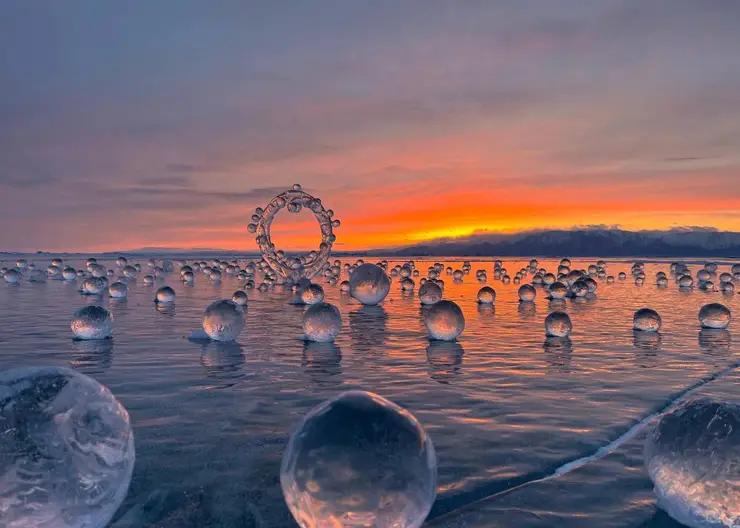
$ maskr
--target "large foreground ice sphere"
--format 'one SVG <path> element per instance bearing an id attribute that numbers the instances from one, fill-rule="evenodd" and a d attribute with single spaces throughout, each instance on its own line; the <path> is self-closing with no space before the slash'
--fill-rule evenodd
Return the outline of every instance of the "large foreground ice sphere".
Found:
<path id="1" fill-rule="evenodd" d="M 86 306 L 75 313 L 70 325 L 76 339 L 90 340 L 99 339 L 106 339 L 111 335 L 112 329 L 112 320 L 111 315 L 106 309 L 99 306 Z"/>
<path id="2" fill-rule="evenodd" d="M 563 283 L 559 281 L 554 282 L 556 283 L 551 284 L 548 290 L 549 295 L 553 299 L 564 299 L 568 292 L 568 287 Z"/>
<path id="3" fill-rule="evenodd" d="M 316 407 L 303 418 L 287 445 L 281 465 L 280 480 L 286 502 L 298 525 L 304 528 L 350 527 L 419 528 L 430 511 L 436 495 L 436 458 L 432 441 L 412 414 L 387 399 L 369 392 L 351 391 L 341 394 Z"/>
<path id="4" fill-rule="evenodd" d="M 442 288 L 436 283 L 432 281 L 427 281 L 419 287 L 418 294 L 421 305 L 430 305 L 434 304 L 442 299 L 443 293 Z"/>
<path id="5" fill-rule="evenodd" d="M 646 439 L 644 452 L 646 469 L 653 483 L 659 506 L 677 521 L 691 528 L 715 528 L 740 526 L 740 466 L 737 462 L 740 458 L 740 406 L 703 398 L 686 402 L 673 411 L 664 415 L 649 433 Z"/>
<path id="6" fill-rule="evenodd" d="M 533 285 L 527 284 L 523 284 L 519 289 L 518 294 L 521 302 L 531 302 L 535 300 L 536 294 L 536 290 Z"/>
<path id="7" fill-rule="evenodd" d="M 484 286 L 478 291 L 477 298 L 478 303 L 483 304 L 487 304 L 489 305 L 494 303 L 496 298 L 496 293 L 494 289 L 489 286 Z"/>
<path id="8" fill-rule="evenodd" d="M 121 282 L 113 282 L 109 287 L 109 296 L 112 298 L 118 298 L 118 299 L 127 297 L 128 293 L 128 287 L 125 283 Z"/>
<path id="9" fill-rule="evenodd" d="M 545 320 L 545 330 L 548 337 L 566 337 L 572 332 L 572 323 L 570 317 L 566 313 L 557 311 L 549 314 Z"/>
<path id="10" fill-rule="evenodd" d="M 383 269 L 375 264 L 366 263 L 357 267 L 352 273 L 350 277 L 350 295 L 364 305 L 376 305 L 383 301 L 390 291 L 390 280 Z"/>
<path id="11" fill-rule="evenodd" d="M 660 315 L 655 310 L 648 308 L 643 308 L 635 311 L 633 318 L 633 326 L 634 330 L 646 332 L 655 332 L 659 331 L 662 325 L 662 320 Z"/>
<path id="12" fill-rule="evenodd" d="M 226 300 L 220 300 L 212 303 L 206 308 L 202 324 L 204 330 L 208 337 L 216 341 L 233 341 L 242 330 L 244 326 L 244 313 L 241 307 L 232 301 Z"/>
<path id="13" fill-rule="evenodd" d="M 429 332 L 429 336 L 433 339 L 447 341 L 451 341 L 457 338 L 463 331 L 465 327 L 465 320 L 462 311 L 457 304 L 451 301 L 443 300 L 433 305 L 424 313 L 424 321 Z"/>
<path id="14" fill-rule="evenodd" d="M 310 341 L 323 342 L 332 342 L 341 330 L 342 324 L 342 320 L 339 310 L 334 306 L 327 303 L 319 302 L 309 307 L 304 314 L 303 319 L 303 329 L 306 339 Z"/>
<path id="15" fill-rule="evenodd" d="M 163 286 L 156 291 L 155 298 L 155 302 L 162 304 L 171 304 L 175 302 L 176 295 L 174 290 L 169 286 Z"/>
<path id="16" fill-rule="evenodd" d="M 324 298 L 324 291 L 322 287 L 318 284 L 309 284 L 300 291 L 300 296 L 301 302 L 307 305 L 313 305 L 322 302 Z"/>
<path id="17" fill-rule="evenodd" d="M 698 315 L 702 328 L 719 329 L 726 329 L 729 325 L 731 318 L 731 311 L 725 306 L 718 303 L 711 303 L 702 307 Z"/>
<path id="18" fill-rule="evenodd" d="M 135 461 L 134 438 L 127 411 L 104 386 L 74 370 L 58 367 L 24 367 L 0 372 L 0 392 L 2 399 L 0 406 L 0 481 L 2 485 L 2 498 L 0 502 L 1 524 L 5 527 L 103 528 L 108 524 L 126 495 Z"/>
<path id="19" fill-rule="evenodd" d="M 245 291 L 241 290 L 237 290 L 232 296 L 232 302 L 242 307 L 246 305 L 248 301 L 248 297 Z"/>
<path id="20" fill-rule="evenodd" d="M 21 274 L 18 270 L 14 269 L 10 269 L 4 273 L 4 280 L 9 284 L 14 284 L 18 283 L 21 279 Z"/>

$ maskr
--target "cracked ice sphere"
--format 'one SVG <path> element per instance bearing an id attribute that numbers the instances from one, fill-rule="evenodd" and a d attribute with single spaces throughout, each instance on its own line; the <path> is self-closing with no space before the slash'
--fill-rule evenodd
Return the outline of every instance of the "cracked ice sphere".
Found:
<path id="1" fill-rule="evenodd" d="M 678 522 L 692 528 L 715 528 L 740 526 L 740 466 L 736 463 L 740 456 L 740 406 L 704 398 L 685 402 L 673 411 L 662 416 L 646 438 L 644 456 L 646 469 L 653 483 L 659 506 Z"/>
<path id="2" fill-rule="evenodd" d="M 442 289 L 436 282 L 428 281 L 421 285 L 418 292 L 419 299 L 422 305 L 432 305 L 438 302 L 442 299 L 443 293 Z"/>
<path id="3" fill-rule="evenodd" d="M 232 296 L 232 302 L 242 307 L 246 305 L 248 301 L 248 297 L 245 291 L 237 290 Z"/>
<path id="4" fill-rule="evenodd" d="M 310 284 L 301 290 L 300 295 L 301 302 L 307 305 L 313 305 L 322 302 L 324 298 L 324 290 L 320 285 L 316 284 Z"/>
<path id="5" fill-rule="evenodd" d="M 383 301 L 390 291 L 390 280 L 383 269 L 375 264 L 366 263 L 357 267 L 352 273 L 350 277 L 350 293 L 353 298 L 365 305 L 376 305 Z"/>
<path id="6" fill-rule="evenodd" d="M 112 319 L 110 313 L 105 309 L 99 306 L 86 306 L 75 313 L 70 325 L 76 339 L 89 340 L 106 339 L 111 335 L 112 329 Z"/>
<path id="7" fill-rule="evenodd" d="M 649 308 L 643 308 L 635 311 L 633 318 L 633 326 L 634 330 L 646 332 L 655 332 L 659 331 L 662 325 L 662 320 L 660 315 L 656 311 Z"/>
<path id="8" fill-rule="evenodd" d="M 121 282 L 113 282 L 109 287 L 109 296 L 112 298 L 123 298 L 127 297 L 128 293 L 128 287 L 125 283 Z"/>
<path id="9" fill-rule="evenodd" d="M 432 305 L 424 315 L 424 321 L 429 333 L 430 338 L 445 341 L 451 341 L 457 338 L 463 331 L 465 327 L 465 320 L 462 311 L 457 304 L 451 301 L 442 300 Z"/>
<path id="10" fill-rule="evenodd" d="M 478 291 L 477 298 L 478 303 L 483 304 L 494 304 L 496 297 L 496 293 L 494 289 L 489 286 L 484 286 Z"/>
<path id="11" fill-rule="evenodd" d="M 242 330 L 244 326 L 244 313 L 241 307 L 229 300 L 220 300 L 214 302 L 206 308 L 202 324 L 203 329 L 210 338 L 216 341 L 233 341 Z"/>
<path id="12" fill-rule="evenodd" d="M 9 284 L 14 284 L 18 283 L 21 279 L 21 274 L 18 270 L 14 269 L 9 269 L 11 270 L 6 271 L 4 275 L 4 280 Z"/>
<path id="13" fill-rule="evenodd" d="M 718 303 L 711 303 L 702 307 L 698 315 L 702 327 L 712 329 L 726 329 L 729 325 L 731 318 L 731 311 L 725 306 Z"/>
<path id="14" fill-rule="evenodd" d="M 552 299 L 564 299 L 568 292 L 568 287 L 563 283 L 558 281 L 550 285 L 548 292 Z"/>
<path id="15" fill-rule="evenodd" d="M 569 316 L 565 313 L 556 311 L 549 314 L 545 320 L 545 330 L 548 337 L 566 337 L 572 332 L 572 323 Z"/>
<path id="16" fill-rule="evenodd" d="M 531 302 L 535 300 L 536 294 L 536 290 L 533 285 L 525 284 L 519 288 L 518 294 L 520 301 L 525 302 Z"/>
<path id="17" fill-rule="evenodd" d="M 418 421 L 411 413 L 379 395 L 362 391 L 348 391 L 317 406 L 304 417 L 291 437 L 282 460 L 280 480 L 285 500 L 298 525 L 304 528 L 318 528 L 350 526 L 419 528 L 427 516 L 435 499 L 437 475 L 435 451 L 431 440 Z"/>
<path id="18" fill-rule="evenodd" d="M 131 279 L 135 279 L 137 275 L 138 272 L 135 266 L 127 265 L 122 269 L 122 274 L 127 278 Z"/>
<path id="19" fill-rule="evenodd" d="M 0 372 L 0 436 L 3 440 L 0 450 L 0 481 L 2 485 L 2 525 L 6 527 L 102 528 L 108 524 L 126 495 L 135 461 L 134 438 L 127 411 L 105 387 L 81 373 L 62 367 L 25 367 Z"/>
<path id="20" fill-rule="evenodd" d="M 174 290 L 168 286 L 163 286 L 156 291 L 155 298 L 155 302 L 162 304 L 171 304 L 175 302 L 176 295 Z"/>
<path id="21" fill-rule="evenodd" d="M 96 278 L 92 277 L 87 279 L 82 283 L 81 290 L 82 293 L 88 295 L 98 295 L 102 293 L 105 288 L 105 284 L 102 278 Z"/>
<path id="22" fill-rule="evenodd" d="M 319 302 L 309 307 L 304 314 L 303 319 L 303 329 L 306 339 L 310 341 L 323 342 L 331 342 L 340 332 L 342 325 L 341 315 L 338 309 L 334 306 L 327 303 Z"/>

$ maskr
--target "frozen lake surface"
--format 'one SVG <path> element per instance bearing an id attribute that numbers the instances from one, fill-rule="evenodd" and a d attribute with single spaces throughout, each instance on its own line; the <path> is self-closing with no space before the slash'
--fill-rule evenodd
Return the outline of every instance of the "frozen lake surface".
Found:
<path id="1" fill-rule="evenodd" d="M 365 307 L 321 280 L 328 301 L 340 309 L 344 325 L 334 344 L 306 343 L 300 339 L 303 307 L 287 304 L 288 293 L 249 291 L 245 328 L 233 344 L 188 342 L 187 335 L 200 327 L 203 311 L 214 299 L 229 298 L 243 283 L 228 275 L 216 286 L 198 272 L 193 287 L 180 283 L 178 269 L 153 285 L 145 285 L 146 259 L 140 260 L 144 270 L 124 301 L 78 294 L 81 280 L 0 285 L 0 369 L 29 365 L 71 366 L 108 386 L 130 413 L 136 441 L 136 464 L 128 496 L 114 519 L 113 527 L 295 527 L 278 484 L 281 455 L 295 425 L 313 406 L 347 389 L 372 390 L 413 412 L 434 441 L 439 465 L 438 497 L 425 526 L 483 528 L 510 527 L 680 527 L 656 507 L 651 484 L 643 467 L 641 432 L 627 438 L 612 453 L 555 478 L 541 480 L 563 465 L 591 454 L 614 441 L 696 383 L 723 372 L 720 378 L 700 386 L 695 393 L 740 403 L 740 371 L 724 370 L 738 361 L 737 319 L 727 331 L 700 330 L 697 314 L 704 304 L 720 301 L 740 316 L 739 297 L 701 291 L 681 292 L 670 275 L 670 261 L 648 260 L 645 286 L 637 287 L 629 274 L 631 261 L 606 261 L 609 275 L 627 272 L 629 279 L 609 284 L 600 279 L 596 298 L 568 300 L 554 306 L 539 289 L 534 305 L 519 304 L 516 285 L 493 280 L 493 259 L 472 261 L 472 271 L 460 284 L 445 275 L 445 298 L 461 305 L 467 326 L 456 343 L 429 342 L 417 295 L 401 293 L 398 278 L 393 279 L 390 296 L 378 307 Z M 73 342 L 69 324 L 74 312 L 88 303 L 107 307 L 114 317 L 112 340 Z M 574 327 L 569 341 L 546 341 L 543 320 L 554 309 L 568 312 Z M 661 314 L 664 324 L 659 334 L 636 335 L 632 329 L 632 314 L 641 307 L 651 307 Z M 477 305 L 475 271 L 484 268 L 497 295 L 494 308 Z M 157 287 L 168 284 L 177 292 L 175 307 L 159 308 L 152 302 Z M 422 274 L 436 260 L 458 269 L 463 262 L 437 259 L 415 262 Z M 528 259 L 503 259 L 509 271 L 528 266 Z M 658 289 L 654 277 L 661 270 L 669 274 L 668 288 Z M 559 260 L 540 260 L 540 266 L 556 272 Z M 573 259 L 573 269 L 585 268 L 597 260 Z M 703 261 L 686 261 L 695 276 Z M 65 263 L 81 269 L 85 261 L 65 258 Z M 29 256 L 43 270 L 47 259 Z M 115 269 L 114 261 L 99 260 L 106 268 Z M 729 261 L 722 261 L 719 272 L 729 271 Z"/>

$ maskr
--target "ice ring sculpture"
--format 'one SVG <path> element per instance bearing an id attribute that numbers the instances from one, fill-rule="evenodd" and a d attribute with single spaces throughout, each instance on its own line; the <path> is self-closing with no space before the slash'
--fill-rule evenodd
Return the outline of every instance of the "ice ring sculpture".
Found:
<path id="1" fill-rule="evenodd" d="M 256 235 L 256 241 L 265 260 L 273 271 L 281 278 L 284 283 L 293 284 L 304 278 L 310 280 L 316 276 L 326 268 L 331 252 L 332 245 L 336 239 L 332 229 L 340 226 L 340 220 L 333 218 L 333 211 L 324 209 L 320 199 L 314 197 L 302 190 L 300 185 L 296 184 L 292 189 L 282 193 L 271 200 L 265 208 L 257 208 L 251 218 L 252 222 L 247 227 L 248 232 Z M 280 210 L 285 209 L 292 213 L 298 213 L 305 208 L 313 212 L 320 226 L 322 239 L 318 251 L 312 251 L 306 256 L 288 256 L 281 250 L 277 250 L 271 239 L 270 229 L 275 216 Z"/>

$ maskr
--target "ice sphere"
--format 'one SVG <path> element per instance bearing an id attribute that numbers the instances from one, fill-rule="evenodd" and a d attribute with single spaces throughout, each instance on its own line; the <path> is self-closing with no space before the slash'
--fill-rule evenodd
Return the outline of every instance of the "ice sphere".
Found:
<path id="1" fill-rule="evenodd" d="M 536 290 L 534 286 L 527 284 L 523 284 L 519 289 L 518 293 L 520 301 L 525 302 L 531 302 L 535 300 L 536 294 Z"/>
<path id="2" fill-rule="evenodd" d="M 127 278 L 131 279 L 135 279 L 138 273 L 137 268 L 133 266 L 129 265 L 127 265 L 122 269 L 122 274 Z"/>
<path id="3" fill-rule="evenodd" d="M 663 288 L 667 286 L 668 285 L 668 281 L 667 277 L 663 276 L 659 277 L 658 276 L 656 283 L 658 287 Z"/>
<path id="4" fill-rule="evenodd" d="M 625 272 L 619 272 L 618 276 L 618 280 L 622 281 L 626 280 L 627 276 Z"/>
<path id="5" fill-rule="evenodd" d="M 589 292 L 588 285 L 582 280 L 576 280 L 572 285 L 570 289 L 570 293 L 572 297 L 580 298 L 581 297 L 585 297 Z"/>
<path id="6" fill-rule="evenodd" d="M 729 325 L 731 318 L 731 311 L 725 306 L 718 303 L 713 303 L 703 306 L 698 315 L 702 328 L 718 329 L 726 329 Z"/>
<path id="7" fill-rule="evenodd" d="M 710 262 L 705 264 L 704 269 L 710 273 L 713 274 L 717 272 L 718 266 L 716 263 Z"/>
<path id="8" fill-rule="evenodd" d="M 324 298 L 324 291 L 322 287 L 318 284 L 309 284 L 300 290 L 300 299 L 303 304 L 309 305 L 313 305 L 322 302 Z"/>
<path id="9" fill-rule="evenodd" d="M 2 526 L 9 528 L 34 527 L 75 528 L 103 528 L 108 524 L 127 493 L 135 460 L 134 440 L 128 414 L 107 388 L 88 377 L 71 369 L 58 367 L 25 367 L 0 372 L 0 392 L 2 399 L 0 410 L 0 436 L 3 440 L 0 461 L 0 481 L 2 485 Z"/>
<path id="10" fill-rule="evenodd" d="M 27 260 L 25 259 L 18 259 L 16 263 L 16 267 L 21 270 L 23 270 L 27 268 L 28 266 Z"/>
<path id="11" fill-rule="evenodd" d="M 62 274 L 61 276 L 62 271 L 58 266 L 54 265 L 50 265 L 47 269 L 47 272 L 48 278 L 54 280 L 58 280 L 62 278 Z"/>
<path id="12" fill-rule="evenodd" d="M 342 326 L 341 316 L 339 310 L 334 306 L 328 303 L 319 302 L 309 307 L 304 314 L 303 319 L 303 329 L 306 339 L 310 341 L 323 342 L 328 342 L 333 341 L 340 331 Z"/>
<path id="13" fill-rule="evenodd" d="M 82 284 L 81 289 L 81 293 L 88 295 L 98 295 L 102 293 L 105 288 L 105 284 L 102 278 L 91 277 L 85 280 Z"/>
<path id="14" fill-rule="evenodd" d="M 31 269 L 29 275 L 29 281 L 34 282 L 45 282 L 47 278 L 47 273 L 41 270 L 35 269 Z"/>
<path id="15" fill-rule="evenodd" d="M 704 269 L 697 271 L 697 279 L 700 281 L 706 281 L 710 280 L 712 276 L 711 273 Z"/>
<path id="16" fill-rule="evenodd" d="M 350 282 L 346 280 L 345 280 L 340 283 L 340 291 L 343 293 L 349 293 L 350 291 Z"/>
<path id="17" fill-rule="evenodd" d="M 174 290 L 168 286 L 163 286 L 156 291 L 155 298 L 155 302 L 163 304 L 171 304 L 175 302 L 176 295 Z"/>
<path id="18" fill-rule="evenodd" d="M 377 305 L 387 296 L 390 290 L 390 280 L 382 268 L 374 264 L 367 263 L 359 266 L 352 273 L 350 277 L 350 295 L 364 305 Z"/>
<path id="19" fill-rule="evenodd" d="M 723 282 L 728 282 L 732 281 L 733 277 L 732 274 L 728 273 L 725 272 L 720 275 L 720 281 Z"/>
<path id="20" fill-rule="evenodd" d="M 93 264 L 90 271 L 93 277 L 100 278 L 106 276 L 106 268 L 103 266 L 99 264 Z"/>
<path id="21" fill-rule="evenodd" d="M 419 528 L 430 511 L 436 492 L 436 458 L 432 441 L 411 413 L 379 395 L 361 391 L 350 391 L 341 394 L 317 406 L 304 417 L 291 437 L 282 460 L 280 480 L 286 502 L 298 525 L 304 528 L 354 527 Z"/>
<path id="22" fill-rule="evenodd" d="M 232 296 L 232 302 L 242 307 L 246 305 L 248 301 L 248 297 L 245 291 L 241 290 L 237 290 Z"/>
<path id="23" fill-rule="evenodd" d="M 118 268 L 122 268 L 126 266 L 128 263 L 127 259 L 125 257 L 121 256 L 119 256 L 116 260 L 116 265 Z"/>
<path id="24" fill-rule="evenodd" d="M 687 401 L 674 410 L 662 416 L 646 437 L 644 455 L 647 472 L 653 483 L 659 506 L 678 522 L 691 528 L 715 528 L 740 526 L 740 466 L 736 463 L 740 456 L 740 406 L 704 398 Z"/>
<path id="25" fill-rule="evenodd" d="M 112 298 L 123 298 L 127 297 L 128 293 L 128 287 L 125 283 L 121 282 L 115 282 L 109 286 L 109 296 Z"/>
<path id="26" fill-rule="evenodd" d="M 424 321 L 429 333 L 430 338 L 445 341 L 451 341 L 457 338 L 463 331 L 465 327 L 465 320 L 462 311 L 457 304 L 451 301 L 443 300 L 432 305 L 424 314 Z"/>
<path id="27" fill-rule="evenodd" d="M 543 277 L 543 284 L 549 286 L 556 282 L 556 278 L 554 274 L 550 273 L 546 273 Z"/>
<path id="28" fill-rule="evenodd" d="M 494 289 L 488 286 L 484 286 L 478 291 L 477 298 L 478 303 L 483 304 L 494 304 L 496 297 L 496 293 Z"/>
<path id="29" fill-rule="evenodd" d="M 721 289 L 722 293 L 729 295 L 733 294 L 735 290 L 734 284 L 731 282 L 725 282 L 721 284 Z"/>
<path id="30" fill-rule="evenodd" d="M 174 270 L 174 265 L 171 260 L 167 259 L 164 259 L 161 266 L 164 272 L 169 273 L 173 272 Z"/>
<path id="31" fill-rule="evenodd" d="M 572 323 L 567 313 L 556 311 L 548 315 L 545 320 L 545 326 L 546 336 L 551 337 L 556 337 L 561 338 L 566 337 L 572 332 Z"/>
<path id="32" fill-rule="evenodd" d="M 694 282 L 693 278 L 689 275 L 682 275 L 679 279 L 679 286 L 682 288 L 690 288 L 692 287 Z"/>
<path id="33" fill-rule="evenodd" d="M 460 281 L 463 279 L 464 275 L 463 271 L 458 269 L 453 272 L 453 279 L 456 281 Z"/>
<path id="34" fill-rule="evenodd" d="M 234 340 L 244 327 L 244 313 L 241 307 L 229 300 L 220 300 L 212 303 L 206 308 L 202 324 L 204 330 L 208 337 L 216 341 L 230 341 Z"/>
<path id="35" fill-rule="evenodd" d="M 6 271 L 4 275 L 4 280 L 10 284 L 14 284 L 18 283 L 21 279 L 21 273 L 16 269 L 11 269 Z"/>
<path id="36" fill-rule="evenodd" d="M 154 283 L 155 279 L 154 275 L 148 274 L 143 277 L 143 284 L 146 285 L 151 285 Z"/>
<path id="37" fill-rule="evenodd" d="M 189 284 L 194 282 L 194 277 L 195 279 L 194 273 L 191 271 L 187 271 L 183 273 L 181 277 L 182 281 Z"/>
<path id="38" fill-rule="evenodd" d="M 568 287 L 563 283 L 558 281 L 550 285 L 548 292 L 552 299 L 564 299 L 568 292 Z"/>
<path id="39" fill-rule="evenodd" d="M 222 279 L 222 275 L 221 271 L 213 268 L 209 274 L 209 278 L 212 282 L 216 283 L 221 281 Z"/>
<path id="40" fill-rule="evenodd" d="M 413 291 L 415 287 L 415 283 L 413 279 L 409 278 L 404 278 L 401 282 L 401 289 L 404 291 L 409 292 L 413 292 Z"/>
<path id="41" fill-rule="evenodd" d="M 511 279 L 509 275 L 504 275 L 501 280 L 503 284 L 508 285 L 511 281 Z"/>
<path id="42" fill-rule="evenodd" d="M 111 315 L 106 309 L 99 306 L 86 306 L 75 313 L 70 325 L 73 333 L 76 339 L 104 339 L 110 337 L 112 330 L 112 320 Z"/>
<path id="43" fill-rule="evenodd" d="M 643 308 L 635 311 L 633 318 L 633 326 L 634 330 L 646 332 L 655 332 L 659 331 L 662 325 L 662 320 L 659 314 L 655 310 L 648 308 Z"/>
<path id="44" fill-rule="evenodd" d="M 420 301 L 422 305 L 430 305 L 434 304 L 442 299 L 443 293 L 442 288 L 436 283 L 432 281 L 429 281 L 420 286 L 418 293 Z"/>
<path id="45" fill-rule="evenodd" d="M 69 266 L 64 268 L 62 272 L 62 276 L 64 280 L 73 280 L 77 277 L 77 273 L 75 269 Z"/>

